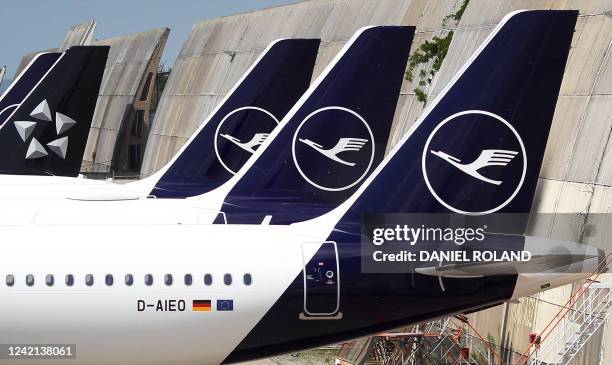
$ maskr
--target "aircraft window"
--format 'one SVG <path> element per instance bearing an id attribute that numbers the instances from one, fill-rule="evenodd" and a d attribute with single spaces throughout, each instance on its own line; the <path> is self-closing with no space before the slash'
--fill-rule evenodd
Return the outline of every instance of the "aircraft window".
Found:
<path id="1" fill-rule="evenodd" d="M 153 283 L 153 276 L 150 274 L 146 274 L 145 277 L 145 283 L 147 286 L 151 286 Z"/>
<path id="2" fill-rule="evenodd" d="M 105 277 L 105 282 L 107 286 L 112 286 L 114 281 L 114 279 L 112 274 L 107 274 Z"/>
<path id="3" fill-rule="evenodd" d="M 15 279 L 13 275 L 6 275 L 6 285 L 10 287 L 12 287 L 14 285 Z"/>
<path id="4" fill-rule="evenodd" d="M 53 275 L 49 274 L 46 277 L 45 281 L 47 286 L 53 286 L 54 284 L 54 279 Z"/>
<path id="5" fill-rule="evenodd" d="M 132 286 L 133 284 L 133 275 L 131 274 L 126 274 L 125 277 L 125 284 L 128 286 Z"/>
<path id="6" fill-rule="evenodd" d="M 92 286 L 94 283 L 94 278 L 92 274 L 87 274 L 85 278 L 85 282 L 87 286 Z"/>
<path id="7" fill-rule="evenodd" d="M 164 281 L 167 286 L 168 286 L 172 285 L 173 281 L 173 278 L 171 274 L 166 274 L 164 277 Z"/>
<path id="8" fill-rule="evenodd" d="M 244 284 L 248 286 L 252 284 L 252 278 L 251 274 L 247 273 L 245 275 L 244 273 L 243 280 Z"/>
<path id="9" fill-rule="evenodd" d="M 65 284 L 68 286 L 73 286 L 74 282 L 74 279 L 73 275 L 69 274 L 67 274 L 65 280 Z"/>
<path id="10" fill-rule="evenodd" d="M 192 285 L 192 280 L 193 282 L 192 275 L 190 274 L 186 274 L 184 278 L 184 281 L 185 285 L 189 286 Z"/>
<path id="11" fill-rule="evenodd" d="M 224 277 L 224 284 L 227 285 L 231 285 L 232 283 L 232 278 L 231 274 L 225 274 Z"/>
<path id="12" fill-rule="evenodd" d="M 212 284 L 213 278 L 212 280 L 212 275 L 210 274 L 205 274 L 204 277 L 204 282 L 206 286 L 207 284 L 207 286 Z"/>
<path id="13" fill-rule="evenodd" d="M 26 285 L 29 286 L 33 286 L 34 284 L 34 276 L 32 274 L 28 274 L 26 277 Z"/>

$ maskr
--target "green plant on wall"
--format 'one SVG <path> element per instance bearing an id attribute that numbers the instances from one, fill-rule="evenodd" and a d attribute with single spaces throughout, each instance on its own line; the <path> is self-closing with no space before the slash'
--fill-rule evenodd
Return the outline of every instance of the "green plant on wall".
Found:
<path id="1" fill-rule="evenodd" d="M 443 37 L 434 36 L 431 41 L 426 41 L 409 57 L 408 69 L 406 72 L 406 79 L 411 82 L 415 81 L 415 70 L 420 67 L 427 64 L 433 60 L 431 68 L 428 73 L 425 69 L 421 69 L 416 76 L 418 77 L 414 91 L 416 97 L 419 102 L 426 103 L 428 96 L 423 88 L 427 85 L 431 84 L 435 75 L 439 70 L 446 55 L 453 37 L 454 31 L 451 30 Z M 454 22 L 453 29 L 457 26 L 470 0 L 464 0 L 460 7 L 456 12 L 445 17 L 443 24 L 450 20 Z"/>

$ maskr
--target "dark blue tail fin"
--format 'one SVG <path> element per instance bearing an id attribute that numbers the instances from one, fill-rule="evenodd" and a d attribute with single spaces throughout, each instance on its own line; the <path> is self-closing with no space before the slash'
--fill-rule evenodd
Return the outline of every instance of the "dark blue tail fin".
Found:
<path id="1" fill-rule="evenodd" d="M 76 46 L 63 53 L 41 80 L 10 115 L 0 129 L 0 153 L 3 157 L 0 161 L 0 174 L 78 176 L 90 128 L 109 49 L 105 46 Z"/>
<path id="2" fill-rule="evenodd" d="M 352 194 L 383 158 L 391 127 L 414 33 L 415 27 L 383 27 L 364 28 L 355 35 L 288 114 L 261 154 L 244 173 L 225 199 L 223 208 L 229 223 L 259 224 L 267 215 L 271 224 L 288 224 L 309 219 L 323 214 L 335 208 Z"/>
<path id="3" fill-rule="evenodd" d="M 203 194 L 223 184 L 235 174 L 265 140 L 276 126 L 309 86 L 313 71 L 320 41 L 316 39 L 282 39 L 271 44 L 213 112 L 169 164 L 154 176 L 161 175 L 151 193 L 157 197 L 168 198 L 181 198 Z"/>
<path id="4" fill-rule="evenodd" d="M 346 204 L 353 203 L 339 223 L 359 222 L 364 213 L 432 213 L 453 212 L 468 215 L 481 215 L 495 212 L 504 213 L 530 213 L 535 189 L 577 18 L 578 11 L 520 11 L 508 15 L 492 33 L 483 45 L 460 71 L 375 172 L 364 187 Z"/>
<path id="5" fill-rule="evenodd" d="M 57 61 L 62 54 L 54 52 L 52 53 L 42 53 L 35 56 L 32 60 L 4 92 L 0 98 L 0 129 L 8 118 L 23 101 L 27 96 L 42 79 Z"/>

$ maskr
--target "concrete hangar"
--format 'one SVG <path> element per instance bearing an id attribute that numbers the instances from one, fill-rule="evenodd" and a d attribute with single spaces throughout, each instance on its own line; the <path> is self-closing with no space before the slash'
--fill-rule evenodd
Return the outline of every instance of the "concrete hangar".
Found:
<path id="1" fill-rule="evenodd" d="M 434 98 L 505 14 L 518 9 L 579 9 L 580 13 L 553 123 L 532 211 L 549 214 L 550 219 L 533 218 L 529 234 L 587 243 L 612 251 L 612 244 L 606 238 L 609 228 L 601 222 L 599 213 L 609 213 L 612 205 L 612 2 L 604 0 L 310 0 L 287 5 L 197 22 L 186 40 L 161 93 L 158 72 L 159 61 L 170 29 L 164 28 L 93 42 L 95 22 L 72 26 L 59 50 L 77 44 L 103 44 L 112 46 L 82 167 L 83 173 L 122 174 L 148 176 L 167 163 L 270 41 L 284 37 L 317 37 L 322 39 L 314 75 L 318 75 L 353 33 L 362 26 L 371 25 L 417 25 L 412 52 L 426 42 L 449 41 L 441 66 L 432 59 L 410 64 L 398 104 L 388 148 L 398 141 L 420 115 L 427 101 Z M 573 285 L 471 314 L 466 318 L 470 324 L 466 332 L 471 352 L 492 359 L 491 350 L 497 350 L 509 364 L 515 362 L 538 333 L 542 332 L 579 288 Z M 579 340 L 559 331 L 534 357 L 544 363 L 612 364 L 612 330 L 606 320 L 591 326 Z M 338 361 L 346 363 L 366 363 L 375 342 L 370 337 L 342 347 Z M 543 354 L 555 347 L 576 347 L 570 358 Z M 403 330 L 416 335 L 433 329 L 434 323 Z M 600 276 L 602 290 L 609 295 L 608 274 Z M 425 80 L 423 75 L 434 75 Z"/>

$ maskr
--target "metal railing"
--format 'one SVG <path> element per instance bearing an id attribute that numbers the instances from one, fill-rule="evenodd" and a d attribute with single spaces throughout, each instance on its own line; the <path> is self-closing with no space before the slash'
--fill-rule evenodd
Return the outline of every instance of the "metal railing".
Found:
<path id="1" fill-rule="evenodd" d="M 569 364 L 598 329 L 604 324 L 610 313 L 610 308 L 612 304 L 612 283 L 593 283 L 584 292 L 580 299 L 576 301 L 575 306 L 570 308 L 567 316 L 562 317 L 555 329 L 555 335 L 547 345 L 541 350 L 536 351 L 529 364 L 533 365 L 552 364 Z"/>

